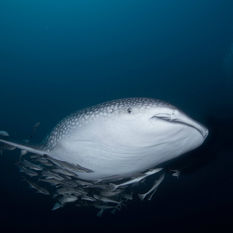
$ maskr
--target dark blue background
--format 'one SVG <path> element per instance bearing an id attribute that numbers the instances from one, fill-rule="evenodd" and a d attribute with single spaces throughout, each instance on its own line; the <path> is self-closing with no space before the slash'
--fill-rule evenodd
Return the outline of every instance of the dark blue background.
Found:
<path id="1" fill-rule="evenodd" d="M 206 124 L 210 131 L 210 135 L 204 146 L 190 154 L 190 160 L 181 161 L 187 164 L 179 180 L 168 178 L 161 186 L 154 200 L 148 203 L 134 202 L 115 215 L 106 215 L 100 219 L 95 216 L 95 210 L 87 208 L 76 208 L 71 205 L 56 212 L 49 211 L 53 203 L 51 199 L 39 195 L 30 190 L 22 180 L 15 165 L 18 156 L 13 152 L 8 152 L 0 159 L 0 224 L 1 232 L 74 232 L 113 232 L 212 232 L 216 230 L 223 232 L 233 231 L 233 169 L 233 149 L 231 145 L 233 138 L 233 0 L 227 0 L 105 0 L 66 0 L 42 0 L 32 1 L 0 0 L 0 130 L 7 130 L 14 138 L 23 139 L 30 137 L 34 125 L 38 120 L 41 124 L 33 140 L 39 143 L 53 126 L 63 117 L 77 109 L 112 99 L 138 96 L 158 98 L 165 100 L 177 106 L 196 119 Z"/>

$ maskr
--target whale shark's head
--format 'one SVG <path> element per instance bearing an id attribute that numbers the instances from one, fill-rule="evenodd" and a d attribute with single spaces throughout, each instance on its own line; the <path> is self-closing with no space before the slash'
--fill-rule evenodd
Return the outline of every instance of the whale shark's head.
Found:
<path id="1" fill-rule="evenodd" d="M 174 154 L 181 154 L 191 150 L 201 145 L 208 135 L 208 129 L 196 121 L 192 119 L 176 107 L 162 101 L 150 99 L 137 99 L 135 100 L 131 99 L 123 103 L 119 104 L 115 112 L 112 113 L 113 117 L 109 116 L 109 119 L 104 119 L 104 123 L 101 128 L 104 129 L 115 143 L 119 142 L 120 145 L 134 146 L 138 148 L 143 147 L 143 148 L 152 147 L 156 150 L 157 149 L 162 151 L 162 154 L 168 150 L 173 150 L 178 152 Z"/>
<path id="2" fill-rule="evenodd" d="M 142 121 L 140 122 L 145 122 L 147 126 L 147 130 L 149 127 L 153 131 L 160 131 L 161 134 L 171 130 L 175 132 L 176 130 L 181 128 L 182 130 L 183 131 L 188 130 L 198 135 L 201 142 L 202 141 L 203 142 L 208 135 L 208 129 L 201 124 L 191 118 L 177 108 L 168 104 L 163 104 L 165 105 L 154 105 L 150 106 L 150 108 L 145 109 L 143 113 L 144 117 L 138 118 Z"/>

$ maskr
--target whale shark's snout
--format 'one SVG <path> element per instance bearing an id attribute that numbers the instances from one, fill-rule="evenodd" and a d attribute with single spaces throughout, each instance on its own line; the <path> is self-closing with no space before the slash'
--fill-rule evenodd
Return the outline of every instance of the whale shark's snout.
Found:
<path id="1" fill-rule="evenodd" d="M 174 119 L 172 121 L 175 123 L 179 123 L 193 128 L 199 132 L 202 136 L 204 141 L 208 135 L 209 132 L 207 128 L 198 122 L 187 116 L 187 115 L 180 111 L 175 111 L 174 116 L 173 115 Z"/>
<path id="2" fill-rule="evenodd" d="M 208 135 L 209 132 L 207 128 L 203 125 L 191 118 L 181 111 L 177 109 L 172 106 L 172 109 L 170 106 L 168 107 L 162 111 L 152 116 L 154 117 L 151 118 L 157 118 L 161 120 L 166 121 L 173 124 L 179 124 L 190 127 L 194 129 L 200 133 L 204 141 Z"/>

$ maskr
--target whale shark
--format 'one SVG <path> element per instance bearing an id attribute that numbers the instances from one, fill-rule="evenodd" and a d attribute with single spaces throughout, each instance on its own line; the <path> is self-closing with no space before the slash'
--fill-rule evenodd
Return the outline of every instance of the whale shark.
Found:
<path id="1" fill-rule="evenodd" d="M 150 98 L 128 98 L 124 99 L 114 100 L 80 110 L 66 117 L 56 125 L 39 146 L 33 146 L 26 143 L 21 143 L 1 137 L 0 143 L 28 152 L 23 154 L 20 165 L 23 173 L 35 182 L 35 178 L 39 184 L 43 180 L 53 186 L 65 188 L 70 191 L 61 197 L 60 193 L 52 196 L 59 197 L 54 209 L 61 207 L 67 202 L 78 202 L 78 198 L 90 202 L 94 206 L 106 206 L 116 204 L 118 209 L 123 199 L 132 192 L 131 187 L 135 184 L 139 185 L 150 176 L 158 175 L 148 192 L 138 194 L 141 200 L 148 196 L 155 191 L 164 178 L 164 169 L 160 166 L 164 163 L 180 156 L 200 146 L 205 140 L 208 135 L 208 129 L 187 115 L 176 107 L 164 101 Z M 106 193 L 112 193 L 111 197 L 103 195 Z M 38 187 L 37 183 L 34 187 Z"/>

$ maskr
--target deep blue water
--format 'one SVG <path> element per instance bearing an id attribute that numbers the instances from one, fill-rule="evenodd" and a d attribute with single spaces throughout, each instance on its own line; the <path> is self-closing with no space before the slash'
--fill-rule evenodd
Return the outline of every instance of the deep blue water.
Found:
<path id="1" fill-rule="evenodd" d="M 205 144 L 180 161 L 175 166 L 185 167 L 179 179 L 167 179 L 160 187 L 153 201 L 149 202 L 134 201 L 114 215 L 106 214 L 101 218 L 96 217 L 96 210 L 91 208 L 79 208 L 69 205 L 55 213 L 50 211 L 53 204 L 52 199 L 39 195 L 29 188 L 21 178 L 16 166 L 17 152 L 6 152 L 0 159 L 0 232 L 157 232 L 228 232 L 233 231 L 233 148 L 232 144 L 233 138 L 233 0 L 227 0 L 120 0 L 114 1 L 75 0 L 60 1 L 48 0 L 32 1 L 0 0 L 0 130 L 7 130 L 13 138 L 26 139 L 31 135 L 35 122 L 41 123 L 32 140 L 39 143 L 53 126 L 62 118 L 73 111 L 108 100 L 126 97 L 150 97 L 165 100 L 175 105 L 209 128 L 210 134 Z"/>

